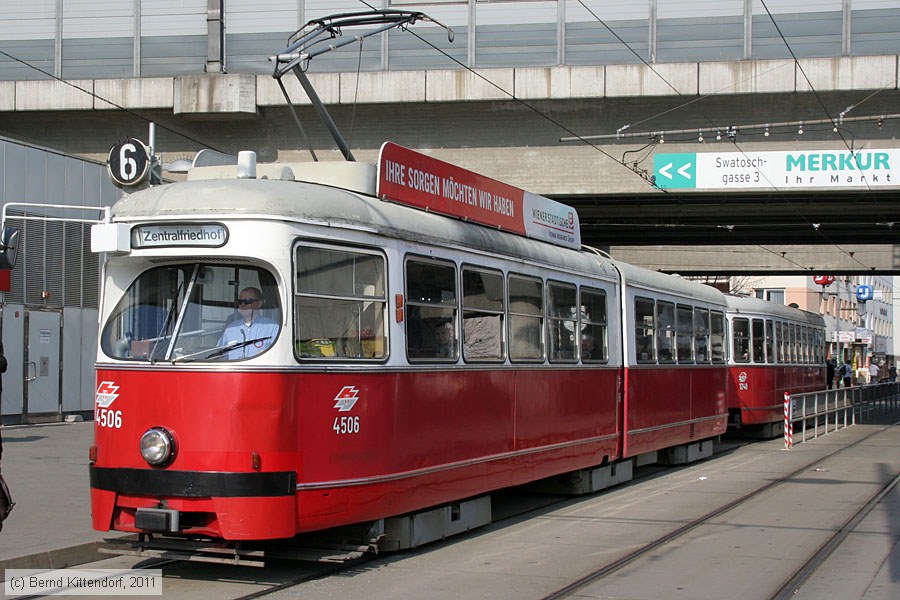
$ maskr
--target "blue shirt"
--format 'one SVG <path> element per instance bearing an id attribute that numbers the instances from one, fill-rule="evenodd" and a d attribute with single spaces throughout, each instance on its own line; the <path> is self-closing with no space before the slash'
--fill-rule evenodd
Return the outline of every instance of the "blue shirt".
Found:
<path id="1" fill-rule="evenodd" d="M 276 321 L 259 315 L 248 325 L 242 320 L 236 320 L 229 324 L 224 331 L 219 341 L 220 346 L 252 340 L 258 340 L 253 343 L 233 349 L 226 353 L 226 359 L 235 360 L 252 357 L 260 353 L 271 345 L 279 333 L 280 325 Z"/>

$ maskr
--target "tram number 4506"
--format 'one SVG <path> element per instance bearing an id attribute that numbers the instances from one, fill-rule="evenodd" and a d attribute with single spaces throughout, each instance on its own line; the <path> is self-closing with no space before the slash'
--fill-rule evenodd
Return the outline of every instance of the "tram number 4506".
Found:
<path id="1" fill-rule="evenodd" d="M 358 416 L 342 416 L 340 417 L 335 417 L 333 425 L 333 430 L 339 435 L 360 433 L 360 422 Z"/>
<path id="2" fill-rule="evenodd" d="M 101 427 L 121 429 L 122 423 L 122 411 L 118 410 L 113 410 L 102 408 L 97 411 L 96 418 L 97 425 Z"/>

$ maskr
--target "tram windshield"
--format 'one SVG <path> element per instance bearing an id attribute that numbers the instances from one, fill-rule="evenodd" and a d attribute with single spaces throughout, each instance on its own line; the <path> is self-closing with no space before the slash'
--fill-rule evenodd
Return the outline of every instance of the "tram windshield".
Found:
<path id="1" fill-rule="evenodd" d="M 142 273 L 127 290 L 113 311 L 103 330 L 100 343 L 104 353 L 114 359 L 156 362 L 231 361 L 248 359 L 265 351 L 274 343 L 281 329 L 282 318 L 277 287 L 273 275 L 264 269 L 239 265 L 193 263 L 158 267 Z"/>

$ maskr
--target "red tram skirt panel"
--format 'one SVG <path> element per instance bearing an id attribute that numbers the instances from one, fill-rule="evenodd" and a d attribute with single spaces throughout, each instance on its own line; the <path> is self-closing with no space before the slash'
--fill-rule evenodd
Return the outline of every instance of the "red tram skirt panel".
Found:
<path id="1" fill-rule="evenodd" d="M 724 394 L 726 376 L 725 369 L 715 366 L 699 366 L 695 368 L 680 366 L 633 367 L 626 370 L 625 420 L 623 457 L 627 457 L 720 435 L 727 430 L 727 403 Z"/>

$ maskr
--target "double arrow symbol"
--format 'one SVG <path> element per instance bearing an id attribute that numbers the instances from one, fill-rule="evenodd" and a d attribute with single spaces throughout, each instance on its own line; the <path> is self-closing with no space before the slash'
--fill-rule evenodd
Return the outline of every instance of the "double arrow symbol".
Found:
<path id="1" fill-rule="evenodd" d="M 674 163 L 671 162 L 664 166 L 659 169 L 659 174 L 671 180 L 673 176 L 669 171 L 673 166 Z M 687 163 L 681 167 L 677 169 L 677 173 L 686 179 L 691 179 L 688 169 L 692 166 L 692 163 Z"/>

